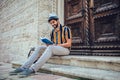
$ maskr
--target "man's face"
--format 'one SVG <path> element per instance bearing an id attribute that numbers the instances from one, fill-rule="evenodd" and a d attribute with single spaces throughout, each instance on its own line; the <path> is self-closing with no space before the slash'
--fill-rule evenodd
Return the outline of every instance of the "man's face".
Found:
<path id="1" fill-rule="evenodd" d="M 58 26 L 58 21 L 54 20 L 51 20 L 49 23 L 51 24 L 53 28 L 57 28 Z"/>

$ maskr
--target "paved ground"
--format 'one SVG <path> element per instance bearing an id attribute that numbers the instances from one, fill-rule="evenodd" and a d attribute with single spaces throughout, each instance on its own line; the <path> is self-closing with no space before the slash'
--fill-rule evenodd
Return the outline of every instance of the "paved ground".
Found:
<path id="1" fill-rule="evenodd" d="M 51 74 L 41 73 L 36 73 L 35 75 L 24 78 L 20 78 L 16 75 L 17 76 L 9 76 L 9 72 L 13 70 L 14 70 L 11 66 L 11 64 L 7 63 L 0 62 L 0 80 L 74 80 L 76 79 L 72 79 L 61 76 Z"/>

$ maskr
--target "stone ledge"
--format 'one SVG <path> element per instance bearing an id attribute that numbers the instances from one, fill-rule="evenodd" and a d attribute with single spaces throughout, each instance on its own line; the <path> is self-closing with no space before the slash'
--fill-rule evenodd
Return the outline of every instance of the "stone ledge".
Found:
<path id="1" fill-rule="evenodd" d="M 60 65 L 59 65 L 47 63 L 45 64 L 44 65 L 41 69 L 40 71 L 44 70 L 44 71 L 56 74 L 61 74 L 67 76 L 65 75 L 78 78 L 78 77 L 82 78 L 80 77 L 85 78 L 97 80 L 119 80 L 120 78 L 120 72 L 107 70 L 94 69 L 90 68 L 83 68 L 74 66 Z M 23 63 L 13 62 L 13 67 L 17 67 L 21 65 Z"/>
<path id="2" fill-rule="evenodd" d="M 105 56 L 55 56 L 51 58 L 48 60 L 48 63 L 57 64 L 62 65 L 60 64 L 65 65 L 67 65 L 76 66 L 90 68 L 103 69 L 107 70 L 120 71 L 120 58 L 119 57 L 115 57 L 111 56 L 113 57 Z"/>
<path id="3" fill-rule="evenodd" d="M 112 57 L 108 56 L 83 56 L 77 55 L 79 56 L 74 55 L 76 56 L 71 55 L 67 56 L 55 56 L 50 59 L 58 59 L 56 58 L 63 59 L 71 59 L 69 60 L 74 59 L 88 61 L 99 61 L 102 62 L 100 61 L 105 62 L 116 63 L 120 63 L 120 57 L 116 57 L 110 56 Z"/>
<path id="4" fill-rule="evenodd" d="M 98 80 L 119 80 L 120 78 L 120 72 L 112 71 L 102 70 L 98 69 L 84 68 L 72 66 L 61 65 L 51 64 L 47 64 L 49 63 L 45 64 L 42 68 L 43 70 L 47 70 L 53 72 L 60 73 L 66 75 L 79 77 L 91 79 Z"/>

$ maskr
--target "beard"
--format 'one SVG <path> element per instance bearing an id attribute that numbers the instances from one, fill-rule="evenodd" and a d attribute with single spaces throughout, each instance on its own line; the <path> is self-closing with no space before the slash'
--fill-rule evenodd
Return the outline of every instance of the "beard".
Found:
<path id="1" fill-rule="evenodd" d="M 55 30 L 58 26 L 58 23 L 55 25 L 53 25 L 53 26 Z"/>

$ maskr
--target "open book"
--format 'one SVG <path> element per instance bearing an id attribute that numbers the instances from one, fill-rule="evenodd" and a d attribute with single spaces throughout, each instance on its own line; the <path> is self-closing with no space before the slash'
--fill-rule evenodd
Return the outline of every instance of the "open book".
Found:
<path id="1" fill-rule="evenodd" d="M 40 38 L 41 41 L 46 44 L 53 44 L 53 42 L 47 38 L 43 37 L 45 38 Z"/>

